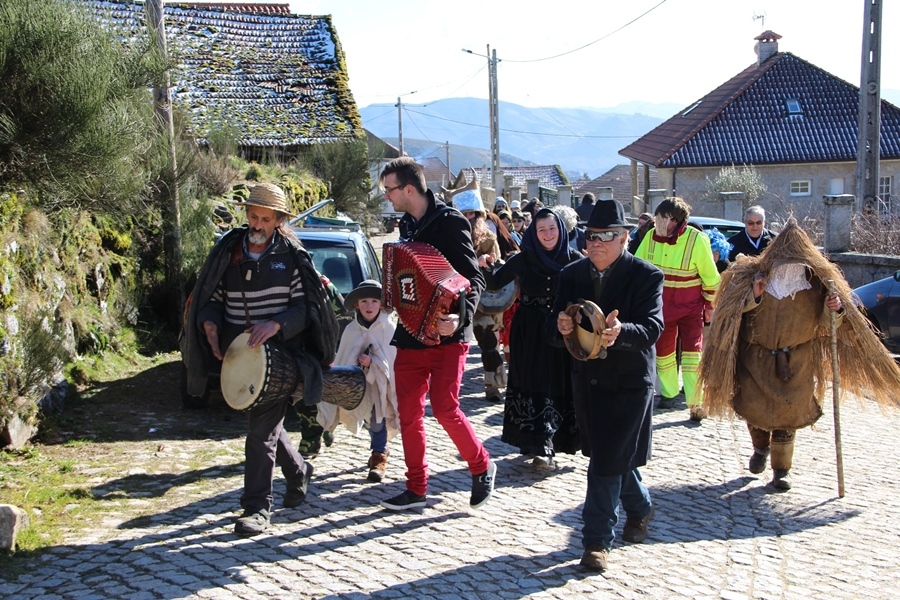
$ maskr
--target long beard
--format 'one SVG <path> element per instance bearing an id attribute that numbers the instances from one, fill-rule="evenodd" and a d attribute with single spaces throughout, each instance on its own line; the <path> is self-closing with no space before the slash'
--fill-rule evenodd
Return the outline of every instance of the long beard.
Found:
<path id="1" fill-rule="evenodd" d="M 255 230 L 251 230 L 248 234 L 248 240 L 251 244 L 258 245 L 265 244 L 267 240 L 266 232 L 262 232 Z"/>

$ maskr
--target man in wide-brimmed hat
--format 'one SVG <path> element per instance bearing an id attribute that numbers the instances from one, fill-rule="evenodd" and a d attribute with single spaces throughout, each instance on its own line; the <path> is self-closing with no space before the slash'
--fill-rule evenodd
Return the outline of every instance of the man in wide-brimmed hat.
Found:
<path id="1" fill-rule="evenodd" d="M 304 386 L 303 400 L 311 405 L 322 398 L 322 367 L 332 363 L 337 343 L 338 326 L 321 281 L 309 256 L 285 221 L 292 213 L 285 194 L 276 184 L 261 183 L 252 188 L 248 199 L 238 203 L 246 208 L 247 224 L 226 234 L 212 250 L 202 268 L 195 286 L 185 326 L 183 357 L 187 370 L 188 394 L 202 395 L 206 387 L 211 363 L 221 361 L 233 340 L 243 333 L 249 333 L 247 346 L 255 348 L 270 341 L 282 344 L 295 358 Z M 290 396 L 286 396 L 249 408 L 244 484 L 241 504 L 244 511 L 234 527 L 238 535 L 260 534 L 269 526 L 276 454 L 287 484 L 282 505 L 293 509 L 303 502 L 313 467 L 299 455 L 282 426 Z"/>
<path id="2" fill-rule="evenodd" d="M 598 200 L 586 224 L 587 257 L 565 267 L 560 274 L 555 302 L 546 327 L 554 343 L 562 345 L 562 336 L 572 333 L 575 327 L 590 327 L 586 318 L 577 323 L 564 311 L 569 305 L 589 300 L 596 304 L 606 316 L 601 336 L 606 345 L 606 354 L 586 361 L 574 360 L 572 370 L 573 392 L 584 454 L 590 457 L 586 498 L 583 510 L 583 553 L 581 564 L 591 570 L 606 571 L 608 554 L 612 547 L 620 500 L 627 518 L 623 531 L 623 540 L 638 543 L 646 538 L 653 507 L 649 492 L 642 482 L 638 467 L 645 465 L 651 454 L 651 421 L 654 384 L 655 344 L 663 328 L 662 309 L 663 274 L 661 270 L 627 252 L 628 233 L 633 226 L 626 222 L 622 206 L 617 200 Z"/>

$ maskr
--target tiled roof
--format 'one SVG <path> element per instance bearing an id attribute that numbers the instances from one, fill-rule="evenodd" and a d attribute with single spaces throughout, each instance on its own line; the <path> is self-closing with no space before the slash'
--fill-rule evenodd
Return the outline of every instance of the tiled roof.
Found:
<path id="1" fill-rule="evenodd" d="M 617 165 L 602 175 L 573 189 L 573 193 L 580 197 L 589 191 L 597 197 L 601 187 L 613 187 L 613 198 L 622 202 L 628 206 L 631 200 L 631 165 Z M 656 189 L 657 183 L 657 169 L 651 166 L 649 170 L 650 182 L 650 189 Z M 638 194 L 643 194 L 643 169 L 638 169 Z"/>
<path id="2" fill-rule="evenodd" d="M 280 4 L 276 3 L 260 4 L 253 4 L 237 2 L 222 2 L 216 3 L 194 2 L 175 2 L 180 5 L 195 8 L 226 10 L 232 12 L 237 12 L 261 14 L 271 14 L 290 15 L 290 6 L 286 3 Z"/>
<path id="3" fill-rule="evenodd" d="M 520 187 L 524 190 L 527 186 L 526 179 L 539 179 L 539 186 L 555 189 L 562 185 L 567 185 L 570 183 L 559 165 L 549 165 L 545 166 L 510 166 L 502 167 L 501 170 L 504 176 L 513 175 L 513 182 L 512 186 L 516 186 Z M 483 179 L 483 168 L 475 167 L 474 169 L 478 175 L 479 181 Z M 491 175 L 491 168 L 485 168 L 489 178 Z"/>
<path id="4" fill-rule="evenodd" d="M 417 159 L 417 163 L 423 167 L 426 182 L 441 182 L 445 185 L 448 185 L 448 180 L 449 176 L 447 167 L 441 159 L 437 157 L 427 157 Z"/>
<path id="5" fill-rule="evenodd" d="M 195 136 L 202 139 L 212 130 L 226 128 L 236 130 L 242 146 L 263 147 L 288 147 L 348 139 L 363 134 L 359 113 L 349 88 L 343 53 L 329 16 L 276 15 L 234 12 L 194 6 L 166 4 L 164 9 L 168 52 L 177 65 L 171 73 L 173 101 L 191 112 Z M 87 0 L 89 6 L 104 25 L 124 35 L 144 26 L 145 13 L 141 4 Z"/>
<path id="6" fill-rule="evenodd" d="M 619 152 L 623 156 L 658 167 L 695 167 L 740 164 L 756 165 L 857 160 L 859 88 L 789 53 L 777 53 L 760 65 L 754 64 Z M 881 111 L 881 159 L 900 158 L 900 109 L 882 100 Z M 795 100 L 797 113 L 792 115 L 787 100 Z"/>

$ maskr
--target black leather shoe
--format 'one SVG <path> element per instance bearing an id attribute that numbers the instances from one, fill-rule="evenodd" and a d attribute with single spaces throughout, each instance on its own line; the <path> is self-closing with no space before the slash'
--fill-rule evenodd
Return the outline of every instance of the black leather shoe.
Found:
<path id="1" fill-rule="evenodd" d="M 287 490 L 283 498 L 283 504 L 284 508 L 295 508 L 304 502 L 307 492 L 308 485 L 314 470 L 314 466 L 307 461 L 304 466 L 305 470 L 305 474 L 299 482 L 295 481 L 287 481 Z"/>

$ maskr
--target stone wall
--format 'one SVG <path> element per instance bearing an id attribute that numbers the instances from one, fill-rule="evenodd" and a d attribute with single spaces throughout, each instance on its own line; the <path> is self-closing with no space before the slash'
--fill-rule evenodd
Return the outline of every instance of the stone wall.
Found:
<path id="1" fill-rule="evenodd" d="M 841 253 L 831 253 L 828 258 L 839 266 L 850 286 L 854 288 L 891 276 L 900 268 L 900 256 L 875 255 L 845 252 Z"/>

